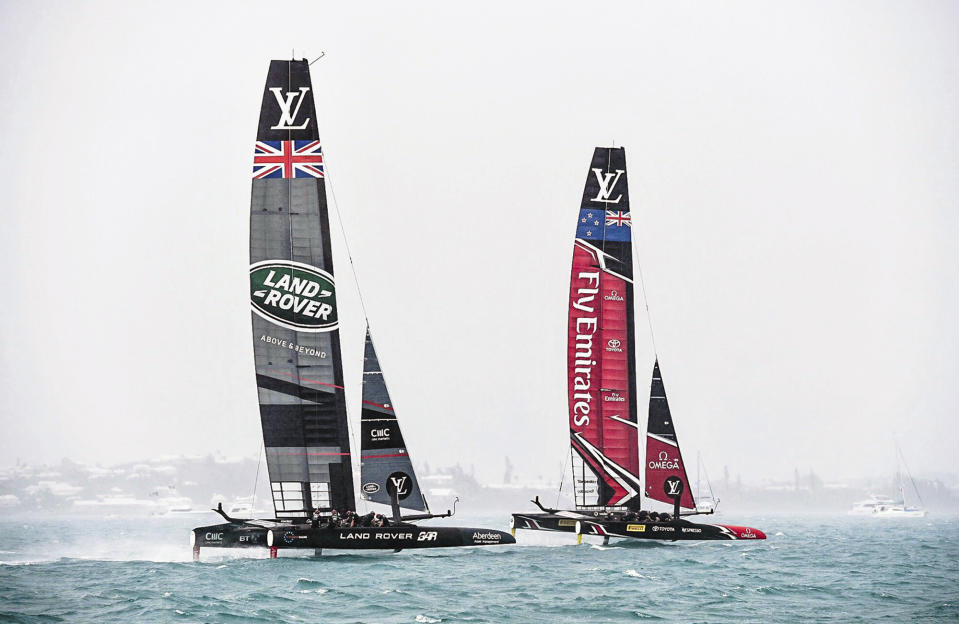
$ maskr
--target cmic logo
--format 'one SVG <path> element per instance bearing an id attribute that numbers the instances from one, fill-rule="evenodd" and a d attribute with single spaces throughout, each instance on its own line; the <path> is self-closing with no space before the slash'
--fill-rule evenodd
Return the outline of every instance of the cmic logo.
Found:
<path id="1" fill-rule="evenodd" d="M 599 190 L 597 196 L 591 201 L 606 203 L 618 203 L 622 197 L 620 193 L 615 199 L 611 199 L 611 195 L 615 188 L 621 175 L 624 173 L 624 170 L 616 170 L 615 172 L 603 173 L 602 168 L 594 168 L 593 171 L 599 185 Z"/>
<path id="2" fill-rule="evenodd" d="M 281 87 L 275 87 L 269 89 L 274 95 L 281 110 L 281 114 L 277 125 L 271 127 L 272 130 L 301 130 L 306 128 L 310 121 L 308 117 L 300 126 L 293 125 L 303 102 L 310 87 L 300 87 L 298 91 L 288 92 L 283 96 Z"/>

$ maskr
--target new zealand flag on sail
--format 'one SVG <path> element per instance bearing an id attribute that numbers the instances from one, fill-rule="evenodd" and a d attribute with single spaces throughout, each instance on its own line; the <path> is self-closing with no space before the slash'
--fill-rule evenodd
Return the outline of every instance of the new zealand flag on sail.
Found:
<path id="1" fill-rule="evenodd" d="M 324 178 L 323 158 L 320 141 L 316 140 L 295 140 L 293 141 L 257 141 L 255 145 L 253 173 L 253 179 L 276 178 Z"/>
<path id="2" fill-rule="evenodd" d="M 631 240 L 631 220 L 630 213 L 616 210 L 590 209 L 581 209 L 577 228 L 576 237 L 587 241 L 598 240 L 626 242 Z"/>

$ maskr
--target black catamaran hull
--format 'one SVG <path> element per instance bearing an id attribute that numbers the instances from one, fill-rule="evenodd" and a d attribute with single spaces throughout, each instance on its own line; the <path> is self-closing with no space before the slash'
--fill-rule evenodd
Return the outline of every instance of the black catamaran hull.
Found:
<path id="1" fill-rule="evenodd" d="M 394 549 L 478 546 L 509 544 L 515 543 L 515 539 L 507 532 L 480 528 L 448 527 L 425 527 L 409 524 L 401 524 L 393 526 L 377 528 L 369 527 L 325 529 L 299 528 L 275 529 L 267 535 L 268 544 L 281 549 L 309 548 L 320 549 Z"/>
<path id="2" fill-rule="evenodd" d="M 516 541 L 509 533 L 481 528 L 447 527 L 422 527 L 411 524 L 401 524 L 387 527 L 325 528 L 312 528 L 308 525 L 278 525 L 272 528 L 236 523 L 227 523 L 194 529 L 190 539 L 195 553 L 202 547 L 237 547 L 242 548 L 257 547 L 281 550 L 290 549 L 339 549 L 358 550 L 379 549 L 398 550 L 420 548 L 456 547 L 512 544 Z"/>
<path id="3" fill-rule="evenodd" d="M 510 530 L 523 529 L 576 533 L 576 523 L 580 520 L 588 519 L 587 515 L 577 512 L 562 512 L 560 513 L 513 513 L 510 520 Z"/>
<path id="4" fill-rule="evenodd" d="M 763 532 L 755 528 L 727 525 L 699 524 L 684 520 L 663 522 L 602 520 L 576 512 L 513 514 L 511 520 L 511 529 L 539 530 L 572 533 L 609 538 L 629 538 L 671 541 L 684 540 L 744 540 L 767 539 Z"/>
<path id="5" fill-rule="evenodd" d="M 216 525 L 196 528 L 192 531 L 190 540 L 195 552 L 201 547 L 240 548 L 267 547 L 267 533 L 269 529 L 261 526 L 250 525 L 242 523 L 223 523 Z"/>

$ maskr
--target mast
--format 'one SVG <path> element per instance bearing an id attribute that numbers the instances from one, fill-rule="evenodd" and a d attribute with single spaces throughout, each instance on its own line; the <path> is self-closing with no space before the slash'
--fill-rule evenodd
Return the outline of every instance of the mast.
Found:
<path id="1" fill-rule="evenodd" d="M 639 453 L 635 379 L 635 335 L 633 319 L 633 275 L 631 241 L 631 224 L 625 154 L 624 148 L 596 147 L 591 161 L 578 214 L 572 264 L 568 310 L 568 406 L 576 508 L 623 506 L 638 509 L 640 505 Z"/>
<path id="2" fill-rule="evenodd" d="M 365 347 L 361 425 L 361 495 L 364 499 L 381 504 L 392 505 L 394 491 L 398 506 L 429 513 L 429 509 L 417 480 L 402 434 L 368 327 L 367 327 Z"/>
<path id="3" fill-rule="evenodd" d="M 250 271 L 253 341 L 262 430 L 275 511 L 277 518 L 303 518 L 314 508 L 346 510 L 355 508 L 329 227 L 323 161 L 308 63 L 304 61 L 271 61 L 264 90 L 254 153 L 250 230 Z"/>

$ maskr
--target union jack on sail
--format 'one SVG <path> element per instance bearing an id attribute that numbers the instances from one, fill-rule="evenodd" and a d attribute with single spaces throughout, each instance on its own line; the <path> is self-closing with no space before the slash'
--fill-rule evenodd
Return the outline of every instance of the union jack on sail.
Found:
<path id="1" fill-rule="evenodd" d="M 320 140 L 296 140 L 294 141 L 257 141 L 255 145 L 253 175 L 253 179 L 276 178 L 324 178 L 323 158 Z"/>
<path id="2" fill-rule="evenodd" d="M 606 211 L 606 225 L 624 226 L 623 225 L 631 227 L 631 218 L 629 212 L 617 211 Z"/>

